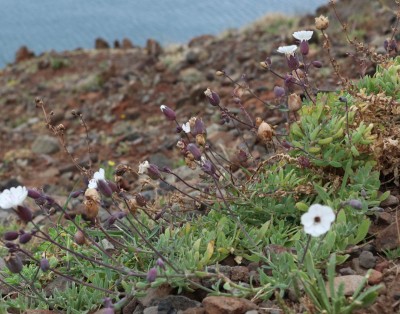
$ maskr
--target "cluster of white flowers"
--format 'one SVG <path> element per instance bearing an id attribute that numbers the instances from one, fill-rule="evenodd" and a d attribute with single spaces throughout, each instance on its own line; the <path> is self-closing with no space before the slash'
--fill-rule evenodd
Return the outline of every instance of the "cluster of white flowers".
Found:
<path id="1" fill-rule="evenodd" d="M 9 189 L 5 189 L 0 195 L 0 207 L 4 209 L 16 208 L 22 204 L 26 198 L 28 194 L 27 188 L 23 186 L 19 186 L 17 187 L 13 187 Z"/>
<path id="2" fill-rule="evenodd" d="M 313 34 L 313 31 L 298 31 L 293 33 L 293 37 L 294 37 L 301 42 L 310 40 Z M 277 52 L 284 54 L 288 57 L 291 56 L 293 56 L 298 47 L 297 45 L 292 45 L 288 46 L 282 46 L 277 49 Z"/>
<path id="3" fill-rule="evenodd" d="M 309 211 L 301 216 L 301 223 L 304 227 L 304 232 L 314 237 L 317 237 L 324 234 L 329 231 L 330 228 L 335 219 L 335 215 L 333 210 L 331 207 L 318 204 L 315 204 L 309 207 Z"/>

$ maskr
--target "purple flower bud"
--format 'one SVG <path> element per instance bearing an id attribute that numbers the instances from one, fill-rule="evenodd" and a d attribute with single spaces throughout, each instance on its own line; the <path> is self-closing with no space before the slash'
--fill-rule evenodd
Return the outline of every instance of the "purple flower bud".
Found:
<path id="1" fill-rule="evenodd" d="M 292 147 L 292 145 L 288 142 L 285 140 L 283 140 L 281 144 L 282 144 L 283 147 L 287 149 L 291 149 Z"/>
<path id="2" fill-rule="evenodd" d="M 34 189 L 28 189 L 28 197 L 32 198 L 33 199 L 37 199 L 41 197 L 43 195 L 40 192 Z"/>
<path id="3" fill-rule="evenodd" d="M 147 276 L 146 278 L 149 283 L 151 283 L 155 281 L 157 277 L 157 269 L 153 267 L 154 268 L 152 268 L 148 271 Z"/>
<path id="4" fill-rule="evenodd" d="M 299 67 L 299 62 L 296 56 L 295 55 L 291 55 L 287 57 L 287 61 L 288 67 L 292 70 L 297 70 Z"/>
<path id="5" fill-rule="evenodd" d="M 352 199 L 348 201 L 347 200 L 346 204 L 354 208 L 354 209 L 361 210 L 362 208 L 362 202 L 360 200 L 354 199 Z"/>
<path id="6" fill-rule="evenodd" d="M 12 242 L 6 242 L 5 245 L 6 248 L 11 249 L 17 249 L 18 247 L 18 245 Z"/>
<path id="7" fill-rule="evenodd" d="M 70 195 L 71 198 L 76 198 L 83 194 L 84 192 L 84 190 L 79 190 L 72 192 Z"/>
<path id="8" fill-rule="evenodd" d="M 193 155 L 194 159 L 199 161 L 201 158 L 201 152 L 197 146 L 195 144 L 191 143 L 187 145 L 187 150 Z"/>
<path id="9" fill-rule="evenodd" d="M 3 237 L 4 237 L 4 240 L 8 241 L 12 241 L 17 239 L 19 235 L 20 234 L 16 231 L 9 231 L 5 233 Z"/>
<path id="10" fill-rule="evenodd" d="M 322 67 L 322 63 L 321 62 L 316 60 L 317 61 L 313 61 L 312 64 L 315 68 L 321 68 Z"/>
<path id="11" fill-rule="evenodd" d="M 165 270 L 165 266 L 164 261 L 160 258 L 159 257 L 156 261 L 156 265 L 162 269 Z"/>
<path id="12" fill-rule="evenodd" d="M 31 233 L 24 233 L 19 236 L 19 243 L 21 244 L 25 244 L 29 242 L 32 238 L 32 237 Z"/>
<path id="13" fill-rule="evenodd" d="M 113 225 L 117 219 L 117 217 L 113 215 L 111 215 L 108 219 L 107 221 L 109 226 Z"/>
<path id="14" fill-rule="evenodd" d="M 217 93 L 213 91 L 208 88 L 204 93 L 206 96 L 209 102 L 212 106 L 218 106 L 220 102 L 220 98 L 218 94 Z"/>
<path id="15" fill-rule="evenodd" d="M 5 263 L 7 267 L 11 272 L 16 274 L 21 272 L 23 267 L 22 261 L 21 260 L 19 256 L 15 254 L 10 254 L 4 258 Z"/>
<path id="16" fill-rule="evenodd" d="M 161 105 L 160 108 L 161 110 L 168 120 L 173 121 L 177 120 L 176 119 L 176 115 L 174 111 L 170 108 L 164 105 Z"/>
<path id="17" fill-rule="evenodd" d="M 309 51 L 309 46 L 308 41 L 304 40 L 302 40 L 300 44 L 300 51 L 302 54 L 303 55 L 307 55 Z"/>
<path id="18" fill-rule="evenodd" d="M 273 65 L 272 64 L 272 61 L 270 57 L 268 57 L 265 59 L 265 63 L 269 66 Z"/>
<path id="19" fill-rule="evenodd" d="M 153 164 L 149 164 L 149 167 L 147 169 L 147 173 L 150 178 L 154 180 L 161 178 L 161 174 L 157 166 Z"/>
<path id="20" fill-rule="evenodd" d="M 195 136 L 199 134 L 206 134 L 206 129 L 204 124 L 202 120 L 203 119 L 197 118 L 194 125 L 193 129 L 191 133 Z"/>
<path id="21" fill-rule="evenodd" d="M 17 214 L 20 219 L 26 223 L 31 221 L 33 217 L 32 211 L 27 207 L 23 206 L 18 206 L 17 209 Z"/>
<path id="22" fill-rule="evenodd" d="M 397 43 L 395 39 L 392 39 L 389 43 L 388 47 L 388 51 L 393 51 L 397 52 L 398 51 L 397 48 Z"/>
<path id="23" fill-rule="evenodd" d="M 141 194 L 139 193 L 135 195 L 135 199 L 137 204 L 142 207 L 145 207 L 147 203 L 147 202 L 146 198 Z"/>
<path id="24" fill-rule="evenodd" d="M 105 180 L 100 179 L 98 180 L 97 181 L 97 187 L 100 192 L 101 193 L 106 197 L 111 197 L 113 192 L 109 185 Z"/>
<path id="25" fill-rule="evenodd" d="M 388 51 L 389 43 L 390 42 L 386 39 L 384 42 L 384 47 L 385 51 Z"/>
<path id="26" fill-rule="evenodd" d="M 47 272 L 50 268 L 50 264 L 48 260 L 46 258 L 42 258 L 40 262 L 40 268 L 43 272 Z"/>
<path id="27" fill-rule="evenodd" d="M 119 188 L 118 188 L 117 184 L 111 181 L 107 180 L 107 184 L 108 184 L 112 191 L 113 192 L 118 192 Z"/>
<path id="28" fill-rule="evenodd" d="M 275 86 L 274 89 L 274 91 L 275 97 L 280 98 L 284 96 L 285 96 L 285 89 L 279 86 Z"/>
<path id="29" fill-rule="evenodd" d="M 201 169 L 206 173 L 212 176 L 214 175 L 216 170 L 213 164 L 208 160 L 204 160 L 201 165 Z"/>
<path id="30" fill-rule="evenodd" d="M 288 90 L 292 90 L 294 86 L 294 84 L 296 81 L 296 80 L 293 76 L 289 75 L 286 75 L 285 78 L 285 86 L 286 86 Z"/>
<path id="31" fill-rule="evenodd" d="M 53 198 L 49 196 L 45 196 L 46 201 L 48 205 L 53 205 L 55 202 L 54 198 Z"/>

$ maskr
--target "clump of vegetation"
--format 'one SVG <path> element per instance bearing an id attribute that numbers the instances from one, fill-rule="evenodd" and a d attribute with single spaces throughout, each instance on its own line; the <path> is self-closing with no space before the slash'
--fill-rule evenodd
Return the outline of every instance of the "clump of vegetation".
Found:
<path id="1" fill-rule="evenodd" d="M 36 105 L 43 112 L 47 128 L 56 136 L 85 180 L 84 188 L 72 192 L 65 204 L 60 204 L 51 196 L 35 188 L 17 187 L 0 193 L 0 207 L 13 210 L 24 224 L 20 230 L 6 230 L 1 241 L 7 251 L 5 262 L 8 270 L 2 272 L 0 282 L 16 291 L 4 300 L 7 308 L 23 311 L 30 308 L 49 309 L 78 313 L 94 311 L 103 306 L 112 313 L 122 309 L 132 298 L 145 295 L 148 289 L 168 285 L 178 292 L 201 289 L 211 295 L 245 297 L 257 302 L 275 298 L 284 311 L 288 310 L 283 297 L 293 286 L 297 296 L 307 298 L 306 309 L 311 312 L 350 313 L 355 309 L 373 303 L 380 285 L 365 289 L 367 277 L 350 298 L 346 298 L 342 287 L 336 290 L 333 283 L 335 268 L 349 257 L 347 247 L 365 241 L 371 221 L 367 216 L 388 194 L 377 194 L 380 186 L 379 169 L 384 169 L 398 180 L 395 163 L 378 148 L 390 141 L 397 141 L 396 124 L 390 117 L 397 110 L 400 60 L 391 56 L 394 49 L 392 40 L 387 45 L 388 54 L 380 58 L 380 64 L 374 77 L 365 77 L 355 85 L 342 77 L 333 58 L 332 63 L 343 84 L 343 89 L 338 92 L 315 94 L 309 73 L 322 67 L 318 60 L 308 60 L 308 42 L 313 35 L 313 31 L 300 31 L 293 34 L 300 45 L 278 47 L 288 65 L 288 73 L 277 73 L 270 59 L 260 62 L 263 68 L 282 80 L 282 86 L 275 86 L 276 103 L 265 103 L 266 108 L 280 110 L 286 115 L 286 128 L 276 129 L 260 118 L 253 118 L 242 104 L 242 96 L 247 92 L 257 97 L 244 79 L 237 83 L 225 71 L 218 71 L 216 75 L 233 82 L 233 102 L 240 108 L 242 114 L 237 114 L 222 102 L 216 90 L 207 89 L 204 93 L 211 106 L 220 112 L 220 124 L 232 124 L 240 134 L 246 130 L 275 152 L 261 161 L 255 159 L 244 144 L 229 161 L 207 138 L 207 127 L 201 117 L 194 117 L 187 121 L 181 121 L 173 109 L 162 104 L 160 111 L 182 137 L 176 144 L 188 168 L 202 170 L 196 184 L 188 182 L 172 169 L 143 161 L 138 167 L 124 164 L 102 167 L 94 173 L 91 162 L 86 166 L 81 165 L 66 145 L 64 124 L 54 125 L 43 101 L 37 98 Z M 254 263 L 256 271 L 239 280 L 232 279 L 219 265 L 229 257 L 238 264 Z M 143 194 L 145 188 L 161 182 L 172 189 L 169 195 L 148 200 Z M 130 192 L 123 189 L 123 178 L 131 174 L 144 178 L 141 190 Z M 31 206 L 36 206 L 46 214 L 49 222 L 44 226 L 38 225 L 33 218 Z M 330 46 L 325 32 L 330 22 L 322 16 L 316 19 L 316 27 Z M 58 277 L 67 279 L 66 288 L 49 291 L 45 288 Z M 88 129 L 82 113 L 74 111 L 73 115 L 81 122 L 87 135 Z M 99 218 L 100 208 L 109 214 L 104 221 Z M 177 184 L 171 184 L 167 177 L 175 177 Z M 326 272 L 320 270 L 328 262 Z M 75 210 L 79 203 L 82 209 Z"/>

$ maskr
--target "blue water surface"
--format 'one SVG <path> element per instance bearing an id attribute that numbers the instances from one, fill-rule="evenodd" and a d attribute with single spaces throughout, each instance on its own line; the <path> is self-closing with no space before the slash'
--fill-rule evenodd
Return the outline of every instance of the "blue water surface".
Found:
<path id="1" fill-rule="evenodd" d="M 101 37 L 112 43 L 115 39 L 130 38 L 134 44 L 143 45 L 148 38 L 153 38 L 164 44 L 187 42 L 190 38 L 203 34 L 217 34 L 225 29 L 241 27 L 268 13 L 281 12 L 287 14 L 302 14 L 307 12 L 312 13 L 319 5 L 327 3 L 327 0 L 222 0 L 204 0 L 200 1 L 188 0 L 0 0 L 0 67 L 13 60 L 15 52 L 21 45 L 26 45 L 36 53 L 53 49 L 58 51 L 93 47 L 95 38 Z"/>

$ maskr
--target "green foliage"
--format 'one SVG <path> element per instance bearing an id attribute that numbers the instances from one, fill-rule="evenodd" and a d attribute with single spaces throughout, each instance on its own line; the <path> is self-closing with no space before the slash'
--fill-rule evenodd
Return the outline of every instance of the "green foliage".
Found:
<path id="1" fill-rule="evenodd" d="M 351 314 L 356 308 L 366 307 L 372 304 L 375 300 L 381 287 L 380 285 L 371 287 L 362 292 L 367 282 L 367 275 L 363 281 L 350 298 L 347 298 L 344 293 L 344 285 L 341 283 L 336 291 L 334 284 L 336 260 L 336 255 L 332 254 L 327 265 L 327 284 L 325 281 L 321 273 L 314 266 L 312 255 L 308 251 L 305 261 L 306 272 L 301 271 L 297 273 L 297 278 L 302 284 L 306 294 L 311 301 L 313 305 L 319 313 L 336 314 Z"/>

